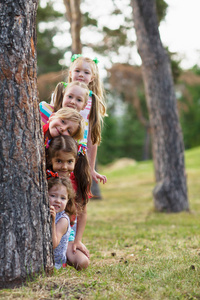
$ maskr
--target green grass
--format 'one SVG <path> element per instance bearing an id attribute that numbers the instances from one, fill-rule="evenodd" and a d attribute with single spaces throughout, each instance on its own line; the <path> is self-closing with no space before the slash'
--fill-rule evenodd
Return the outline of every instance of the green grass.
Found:
<path id="1" fill-rule="evenodd" d="M 200 214 L 200 147 L 186 152 L 186 172 L 187 172 L 190 213 L 167 214 L 154 212 L 152 193 L 154 185 L 154 175 L 152 161 L 140 163 L 116 170 L 106 169 L 100 171 L 108 176 L 108 183 L 102 187 L 103 200 L 90 201 L 88 205 L 88 220 L 83 242 L 87 245 L 91 254 L 91 264 L 87 270 L 79 272 L 70 267 L 57 271 L 50 277 L 39 277 L 34 281 L 12 290 L 0 290 L 0 299 L 136 299 L 200 299 L 200 248 L 199 244 L 200 236 L 200 224 L 199 220 Z"/>

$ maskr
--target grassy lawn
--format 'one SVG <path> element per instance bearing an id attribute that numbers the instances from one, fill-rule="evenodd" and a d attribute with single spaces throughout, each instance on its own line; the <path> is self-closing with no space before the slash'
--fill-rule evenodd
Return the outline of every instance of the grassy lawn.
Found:
<path id="1" fill-rule="evenodd" d="M 199 220 L 200 212 L 200 147 L 186 152 L 186 167 L 190 208 L 190 213 L 166 214 L 155 212 L 152 197 L 152 190 L 154 186 L 154 178 L 152 161 L 132 164 L 126 166 L 105 168 L 100 171 L 108 176 L 108 183 L 102 187 L 103 200 L 92 200 L 88 205 L 88 220 L 83 242 L 87 245 L 91 254 L 91 264 L 87 270 L 79 272 L 70 267 L 57 271 L 50 277 L 41 276 L 19 288 L 11 290 L 0 290 L 0 299 L 137 299 L 200 299 L 200 248 L 199 244 L 200 236 L 200 224 Z"/>

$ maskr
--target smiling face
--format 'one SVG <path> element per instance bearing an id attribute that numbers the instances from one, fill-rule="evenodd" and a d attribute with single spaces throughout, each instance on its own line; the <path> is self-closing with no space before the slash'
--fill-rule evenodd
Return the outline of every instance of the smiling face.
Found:
<path id="1" fill-rule="evenodd" d="M 76 85 L 73 86 L 68 88 L 67 89 L 63 98 L 62 107 L 70 107 L 77 110 L 79 112 L 84 109 L 87 103 L 86 92 L 86 90 L 80 86 Z"/>
<path id="2" fill-rule="evenodd" d="M 54 114 L 52 114 L 49 119 L 49 131 L 52 138 L 61 135 L 74 136 L 77 132 L 79 127 L 78 123 L 74 122 L 70 120 L 58 118 L 52 118 Z"/>
<path id="3" fill-rule="evenodd" d="M 68 201 L 68 197 L 67 188 L 63 185 L 59 184 L 55 184 L 48 192 L 49 198 L 49 204 L 55 208 L 56 213 L 64 211 Z"/>
<path id="4" fill-rule="evenodd" d="M 88 86 L 90 82 L 92 82 L 94 78 L 90 64 L 90 63 L 83 60 L 83 61 L 80 62 L 74 65 L 73 69 L 69 73 L 71 77 L 72 81 L 78 81 L 83 82 Z"/>
<path id="5" fill-rule="evenodd" d="M 68 177 L 74 169 L 76 160 L 73 153 L 71 152 L 65 152 L 61 150 L 56 153 L 56 157 L 52 158 L 52 167 L 53 171 L 58 173 L 59 177 Z"/>

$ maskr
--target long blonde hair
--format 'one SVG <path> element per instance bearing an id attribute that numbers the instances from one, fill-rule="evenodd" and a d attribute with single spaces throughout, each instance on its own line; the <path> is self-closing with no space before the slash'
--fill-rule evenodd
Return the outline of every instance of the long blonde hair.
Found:
<path id="1" fill-rule="evenodd" d="M 85 83 L 77 81 L 75 81 L 68 84 L 64 82 L 62 82 L 58 83 L 53 93 L 53 98 L 54 110 L 55 112 L 62 108 L 63 99 L 65 95 L 65 94 L 69 88 L 74 86 L 78 86 L 84 89 L 85 91 L 84 100 L 87 105 L 87 103 L 89 95 L 89 89 L 87 85 Z"/>
<path id="2" fill-rule="evenodd" d="M 101 80 L 100 81 L 99 70 L 97 65 L 91 58 L 81 56 L 74 60 L 70 66 L 69 71 L 68 82 L 72 82 L 72 78 L 71 78 L 70 74 L 77 64 L 79 64 L 83 62 L 86 62 L 90 64 L 93 78 L 94 77 L 93 81 L 89 83 L 88 87 L 92 92 L 92 107 L 90 113 L 89 119 L 91 131 L 91 139 L 93 144 L 98 143 L 96 144 L 100 144 L 101 138 L 101 126 L 103 123 L 103 117 L 107 115 L 106 112 L 106 107 L 104 95 L 104 89 Z"/>
<path id="3" fill-rule="evenodd" d="M 83 118 L 78 111 L 77 111 L 73 109 L 68 107 L 66 107 L 59 109 L 59 110 L 50 116 L 51 120 L 58 118 L 61 119 L 73 121 L 73 122 L 78 123 L 78 128 L 76 132 L 73 136 L 74 139 L 78 140 L 83 138 L 84 131 L 85 127 L 85 122 Z"/>

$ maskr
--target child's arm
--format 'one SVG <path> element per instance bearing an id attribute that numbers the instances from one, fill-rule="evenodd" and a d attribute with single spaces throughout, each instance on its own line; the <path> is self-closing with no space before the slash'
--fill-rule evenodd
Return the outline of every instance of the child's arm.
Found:
<path id="1" fill-rule="evenodd" d="M 87 148 L 88 148 L 87 151 L 88 158 L 91 171 L 91 174 L 93 179 L 97 184 L 99 179 L 104 185 L 107 181 L 107 179 L 105 175 L 102 175 L 95 171 L 95 163 L 97 152 L 97 144 L 94 144 L 93 146 L 91 139 L 91 133 L 89 129 L 88 135 Z"/>
<path id="2" fill-rule="evenodd" d="M 72 249 L 73 253 L 76 253 L 76 249 L 79 249 L 81 251 L 89 258 L 89 252 L 85 245 L 81 242 L 83 234 L 83 233 L 85 229 L 87 218 L 87 209 L 86 205 L 85 205 L 82 212 L 77 218 L 77 227 L 75 239 L 73 243 Z"/>
<path id="3" fill-rule="evenodd" d="M 56 212 L 54 207 L 52 206 L 50 206 L 50 211 L 52 218 L 52 233 L 53 249 L 55 249 L 59 244 L 62 237 L 66 232 L 68 227 L 68 220 L 65 218 L 61 218 L 55 225 Z"/>

